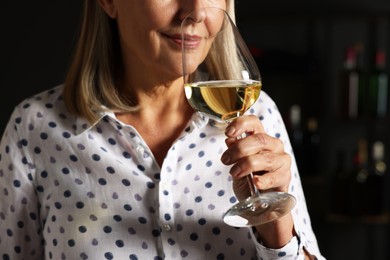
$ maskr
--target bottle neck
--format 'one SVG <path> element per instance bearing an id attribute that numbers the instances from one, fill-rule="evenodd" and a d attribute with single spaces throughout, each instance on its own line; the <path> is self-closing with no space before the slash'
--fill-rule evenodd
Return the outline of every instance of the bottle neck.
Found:
<path id="1" fill-rule="evenodd" d="M 385 153 L 385 147 L 383 142 L 379 141 L 378 141 L 374 143 L 372 147 L 372 154 L 374 170 L 375 174 L 382 176 L 384 175 L 387 169 L 387 166 L 385 162 L 384 163 Z"/>

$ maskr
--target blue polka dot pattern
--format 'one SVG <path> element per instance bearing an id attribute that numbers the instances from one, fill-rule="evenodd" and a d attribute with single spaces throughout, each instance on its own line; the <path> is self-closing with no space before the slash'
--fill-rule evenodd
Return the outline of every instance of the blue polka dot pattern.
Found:
<path id="1" fill-rule="evenodd" d="M 295 162 L 292 166 L 292 180 L 290 190 L 298 200 L 298 205 L 293 211 L 296 229 L 299 234 L 299 242 L 293 241 L 284 248 L 272 251 L 259 244 L 251 228 L 235 228 L 225 225 L 222 220 L 223 213 L 237 201 L 232 190 L 229 169 L 220 162 L 221 153 L 226 150 L 223 132 L 199 114 L 195 114 L 182 134 L 173 144 L 160 168 L 148 147 L 135 129 L 118 121 L 112 113 L 102 114 L 101 120 L 90 126 L 83 118 L 78 118 L 66 112 L 61 96 L 61 86 L 24 100 L 14 111 L 5 130 L 0 147 L 0 258 L 5 259 L 215 259 L 283 259 L 296 253 L 304 246 L 314 254 L 318 253 L 315 237 L 312 231 Z M 292 152 L 282 120 L 272 100 L 263 92 L 260 99 L 250 111 L 261 119 L 267 132 L 283 140 L 287 151 Z"/>

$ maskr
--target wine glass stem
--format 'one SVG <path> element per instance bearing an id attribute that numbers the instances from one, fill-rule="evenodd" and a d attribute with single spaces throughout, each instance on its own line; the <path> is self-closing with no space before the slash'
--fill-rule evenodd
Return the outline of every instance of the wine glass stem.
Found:
<path id="1" fill-rule="evenodd" d="M 248 183 L 250 191 L 251 196 L 258 195 L 259 195 L 259 192 L 255 185 L 254 186 L 253 179 L 253 174 L 252 172 L 246 176 Z M 248 134 L 247 133 L 243 133 L 236 138 L 238 139 L 242 139 L 246 137 L 247 137 Z"/>
<path id="2" fill-rule="evenodd" d="M 256 187 L 253 182 L 253 173 L 251 173 L 246 176 L 248 182 L 251 195 L 251 196 L 258 195 L 259 193 L 258 189 Z"/>

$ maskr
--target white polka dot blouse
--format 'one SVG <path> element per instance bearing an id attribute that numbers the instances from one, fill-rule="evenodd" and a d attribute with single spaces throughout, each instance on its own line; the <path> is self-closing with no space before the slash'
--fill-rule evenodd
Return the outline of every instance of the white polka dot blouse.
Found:
<path id="1" fill-rule="evenodd" d="M 113 112 L 104 113 L 99 120 L 92 124 L 67 112 L 61 97 L 62 85 L 22 101 L 15 109 L 2 136 L 0 147 L 0 258 L 8 260 L 57 259 L 140 259 L 303 259 L 303 249 L 322 260 L 311 224 L 296 164 L 294 159 L 291 168 L 292 178 L 289 192 L 297 198 L 297 204 L 292 211 L 297 235 L 285 247 L 278 249 L 268 249 L 258 242 L 251 228 L 234 228 L 223 223 L 222 216 L 237 200 L 232 190 L 232 181 L 228 172 L 229 168 L 220 162 L 221 153 L 226 150 L 223 131 L 202 115 L 195 113 L 180 136 L 171 146 L 161 167 L 136 129 L 117 120 Z M 292 149 L 280 114 L 271 98 L 263 91 L 258 101 L 248 112 L 259 117 L 269 135 L 280 138 L 284 143 L 286 151 L 293 156 Z"/>

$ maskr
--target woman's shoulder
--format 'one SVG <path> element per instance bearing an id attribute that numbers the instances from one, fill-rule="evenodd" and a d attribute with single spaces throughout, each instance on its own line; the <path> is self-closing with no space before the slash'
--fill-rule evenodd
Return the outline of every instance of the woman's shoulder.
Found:
<path id="1" fill-rule="evenodd" d="M 250 108 L 250 113 L 257 116 L 261 121 L 264 127 L 265 131 L 273 136 L 278 137 L 284 128 L 284 124 L 283 119 L 277 105 L 270 95 L 264 91 L 262 91 L 256 103 Z"/>
<path id="2" fill-rule="evenodd" d="M 49 89 L 40 92 L 25 99 L 18 104 L 16 106 L 12 115 L 11 116 L 11 120 L 14 120 L 25 127 L 29 125 L 34 125 L 35 127 L 39 127 L 39 125 L 45 124 L 50 122 L 54 122 L 71 117 L 72 116 L 67 110 L 63 101 L 62 95 L 63 85 L 59 85 Z"/>
<path id="3" fill-rule="evenodd" d="M 45 106 L 46 107 L 51 107 L 59 103 L 62 103 L 62 93 L 63 85 L 59 85 L 52 88 L 44 90 L 26 98 L 22 101 L 15 107 L 20 108 L 27 108 L 32 106 L 35 107 Z"/>
<path id="4" fill-rule="evenodd" d="M 260 95 L 257 101 L 252 108 L 252 113 L 259 115 L 259 116 L 271 113 L 272 115 L 272 111 L 274 111 L 279 112 L 277 106 L 274 101 L 268 93 L 264 91 L 261 91 Z"/>

